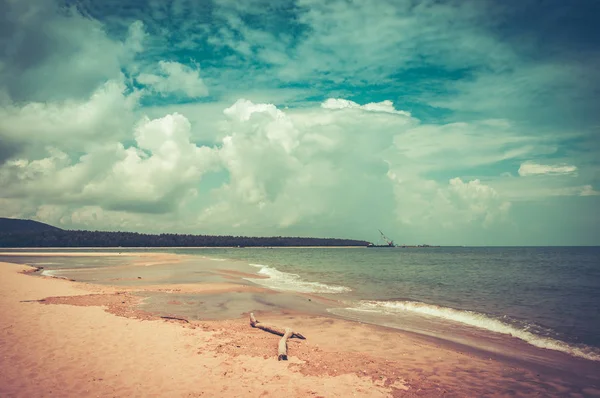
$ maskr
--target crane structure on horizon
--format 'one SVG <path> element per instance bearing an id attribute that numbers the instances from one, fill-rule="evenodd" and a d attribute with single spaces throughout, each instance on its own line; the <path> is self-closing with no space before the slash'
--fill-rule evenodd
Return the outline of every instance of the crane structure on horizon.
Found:
<path id="1" fill-rule="evenodd" d="M 392 247 L 395 246 L 393 240 L 391 240 L 388 238 L 386 236 L 381 230 L 377 230 L 379 231 L 381 235 L 381 239 L 386 242 L 387 245 Z"/>

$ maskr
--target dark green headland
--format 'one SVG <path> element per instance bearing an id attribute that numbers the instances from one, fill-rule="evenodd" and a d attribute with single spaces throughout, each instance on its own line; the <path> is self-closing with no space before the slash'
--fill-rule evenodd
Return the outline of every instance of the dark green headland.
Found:
<path id="1" fill-rule="evenodd" d="M 366 246 L 368 242 L 360 240 L 329 238 L 292 237 L 266 237 L 222 236 L 181 234 L 147 234 L 132 232 L 118 232 L 71 230 L 65 230 L 46 224 L 30 220 L 23 220 L 4 218 L 0 218 L 0 247 L 11 248 L 36 247 L 293 247 L 298 246 L 302 247 L 315 246 L 327 247 L 338 246 Z"/>

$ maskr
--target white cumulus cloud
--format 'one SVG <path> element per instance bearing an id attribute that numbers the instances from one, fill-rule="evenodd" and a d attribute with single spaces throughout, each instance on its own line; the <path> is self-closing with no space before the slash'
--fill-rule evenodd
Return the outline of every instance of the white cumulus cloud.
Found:
<path id="1" fill-rule="evenodd" d="M 137 93 L 126 95 L 124 84 L 118 80 L 111 80 L 98 87 L 86 100 L 64 100 L 40 102 L 30 102 L 23 104 L 8 104 L 0 108 L 0 138 L 20 145 L 35 146 L 57 145 L 63 148 L 80 149 L 94 142 L 103 142 L 107 140 L 121 139 L 130 133 L 134 120 L 132 112 L 137 104 Z"/>
<path id="2" fill-rule="evenodd" d="M 394 188 L 396 199 L 396 213 L 402 224 L 421 230 L 442 229 L 459 230 L 468 225 L 488 226 L 495 222 L 505 219 L 511 206 L 510 202 L 506 200 L 492 187 L 482 183 L 477 179 L 465 182 L 459 177 L 450 179 L 446 185 L 432 180 L 417 178 L 410 180 L 401 180 L 393 173 L 389 173 L 388 177 L 395 183 Z"/>
<path id="3" fill-rule="evenodd" d="M 353 101 L 344 99 L 329 98 L 325 102 L 321 104 L 321 107 L 327 109 L 361 109 L 366 111 L 379 112 L 384 112 L 389 113 L 398 114 L 410 117 L 410 113 L 405 111 L 395 109 L 392 101 L 387 100 L 377 103 L 370 103 L 363 105 L 361 105 Z"/>
<path id="4" fill-rule="evenodd" d="M 172 114 L 159 119 L 143 119 L 135 129 L 133 135 L 136 145 L 127 147 L 118 141 L 96 146 L 78 158 L 73 159 L 58 148 L 48 146 L 46 156 L 36 160 L 21 158 L 7 161 L 0 169 L 0 181 L 4 188 L 3 194 L 7 197 L 26 199 L 40 204 L 51 205 L 99 206 L 107 210 L 118 210 L 136 213 L 163 213 L 173 211 L 190 195 L 195 195 L 203 174 L 215 168 L 220 162 L 214 150 L 208 147 L 199 147 L 190 142 L 190 125 L 186 118 L 178 114 Z"/>

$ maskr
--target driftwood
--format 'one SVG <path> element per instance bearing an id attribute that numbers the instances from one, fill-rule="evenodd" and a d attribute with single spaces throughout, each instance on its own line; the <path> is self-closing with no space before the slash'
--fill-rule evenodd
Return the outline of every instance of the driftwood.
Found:
<path id="1" fill-rule="evenodd" d="M 286 328 L 285 333 L 281 339 L 280 339 L 278 347 L 278 359 L 279 361 L 283 360 L 287 360 L 287 340 L 293 333 L 292 329 L 288 328 Z"/>
<path id="2" fill-rule="evenodd" d="M 250 313 L 250 323 L 253 328 L 258 328 L 267 332 L 278 335 L 282 337 L 279 342 L 278 347 L 278 359 L 279 361 L 288 359 L 287 354 L 287 339 L 295 337 L 301 339 L 306 339 L 302 334 L 295 332 L 290 328 L 283 328 L 273 325 L 261 323 L 256 319 L 253 313 Z"/>
<path id="3" fill-rule="evenodd" d="M 178 320 L 183 321 L 187 323 L 189 323 L 189 321 L 187 319 L 175 317 L 167 316 L 161 316 L 162 319 L 174 320 Z"/>
<path id="4" fill-rule="evenodd" d="M 270 333 L 275 334 L 280 336 L 284 336 L 286 332 L 286 329 L 273 325 L 262 323 L 257 320 L 256 319 L 253 313 L 250 313 L 250 323 L 252 327 L 261 329 Z M 292 331 L 291 338 L 307 339 L 303 335 L 297 332 Z"/>
<path id="5" fill-rule="evenodd" d="M 22 300 L 19 302 L 44 302 L 47 300 L 43 299 L 38 299 L 40 300 Z"/>

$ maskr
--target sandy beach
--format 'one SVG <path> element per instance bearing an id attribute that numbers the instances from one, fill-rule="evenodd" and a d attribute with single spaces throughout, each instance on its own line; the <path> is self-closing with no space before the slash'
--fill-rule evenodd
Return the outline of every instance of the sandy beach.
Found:
<path id="1" fill-rule="evenodd" d="M 0 397 L 185 397 L 290 396 L 295 397 L 528 396 L 600 396 L 596 379 L 527 366 L 515 361 L 406 332 L 328 317 L 291 311 L 257 312 L 258 320 L 293 328 L 306 336 L 307 340 L 289 340 L 289 361 L 277 361 L 277 344 L 279 337 L 251 327 L 247 317 L 223 320 L 170 320 L 137 308 L 141 298 L 137 293 L 158 290 L 165 294 L 187 292 L 203 294 L 252 292 L 258 294 L 269 294 L 267 289 L 236 284 L 233 279 L 248 275 L 232 270 L 224 272 L 233 283 L 190 285 L 105 286 L 30 275 L 35 268 L 3 261 L 0 265 Z M 132 260 L 138 265 L 161 262 L 161 256 L 135 254 Z M 172 299 L 174 305 L 185 304 Z"/>

